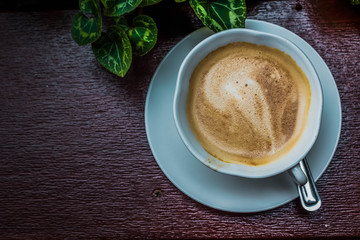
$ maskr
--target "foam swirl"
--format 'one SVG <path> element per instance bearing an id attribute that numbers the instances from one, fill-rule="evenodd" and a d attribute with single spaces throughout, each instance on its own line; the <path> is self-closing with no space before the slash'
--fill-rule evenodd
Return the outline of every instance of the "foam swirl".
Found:
<path id="1" fill-rule="evenodd" d="M 209 55 L 198 65 L 193 74 L 190 83 L 190 88 L 187 105 L 189 123 L 196 137 L 207 151 L 225 161 L 256 165 L 272 160 L 277 154 L 296 142 L 304 128 L 311 94 L 309 85 L 304 73 L 289 56 L 278 50 L 246 43 L 236 43 L 217 50 Z"/>
<path id="2" fill-rule="evenodd" d="M 274 152 L 275 139 L 271 122 L 272 117 L 269 108 L 265 95 L 259 83 L 251 79 L 252 71 L 244 71 L 240 69 L 236 69 L 233 71 L 229 71 L 227 75 L 225 74 L 220 77 L 218 76 L 219 69 L 223 69 L 222 63 L 218 63 L 218 66 L 216 65 L 212 68 L 206 76 L 205 81 L 204 91 L 208 101 L 214 107 L 224 112 L 229 111 L 232 115 L 236 115 L 238 110 L 244 118 L 245 117 L 255 131 L 264 138 L 269 138 L 271 143 L 271 152 Z M 229 109 L 229 102 L 233 102 L 237 108 Z M 223 60 L 228 63 L 227 59 Z"/>

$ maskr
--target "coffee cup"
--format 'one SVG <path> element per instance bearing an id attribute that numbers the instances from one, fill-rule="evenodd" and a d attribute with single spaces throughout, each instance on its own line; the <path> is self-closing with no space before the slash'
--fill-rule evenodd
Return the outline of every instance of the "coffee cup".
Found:
<path id="1" fill-rule="evenodd" d="M 307 181 L 306 175 L 300 169 L 299 163 L 311 149 L 318 135 L 321 119 L 323 101 L 322 88 L 316 72 L 312 64 L 304 53 L 290 41 L 277 35 L 246 29 L 231 29 L 214 34 L 197 44 L 188 54 L 183 61 L 178 73 L 173 105 L 173 114 L 177 130 L 183 142 L 188 149 L 197 159 L 210 168 L 221 173 L 248 178 L 263 178 L 273 176 L 287 171 L 299 185 L 304 185 Z M 292 67 L 297 66 L 305 76 L 308 87 L 295 87 L 294 91 L 300 99 L 296 100 L 290 96 L 282 105 L 282 118 L 271 111 L 279 112 L 275 101 L 270 103 L 277 97 L 272 86 L 258 82 L 260 72 L 268 78 L 274 78 L 278 75 L 280 80 L 292 70 L 288 70 L 288 65 Z M 281 132 L 287 122 L 283 116 L 287 115 L 295 117 L 287 124 L 294 126 L 290 132 L 296 132 L 296 136 L 286 137 Z M 199 123 L 194 124 L 189 115 L 189 108 L 203 111 L 193 119 L 200 119 L 204 114 L 204 127 Z M 204 98 L 206 102 L 188 102 L 191 94 L 200 99 Z M 195 88 L 193 77 L 196 71 L 201 71 L 198 75 L 200 79 Z M 280 101 L 287 96 L 289 87 L 282 87 L 287 94 L 278 93 Z M 279 143 L 287 138 L 292 139 L 288 146 L 284 146 Z M 295 114 L 291 113 L 291 102 L 297 103 Z M 205 73 L 207 78 L 211 79 L 211 83 L 203 85 Z M 220 91 L 226 91 L 226 97 L 217 98 Z M 245 54 L 236 55 L 239 49 L 245 49 Z M 237 162 L 238 153 L 245 156 L 238 158 L 247 160 Z M 233 122 L 229 123 L 221 119 L 229 119 L 229 113 Z M 271 64 L 273 58 L 276 63 L 281 57 L 283 62 Z M 284 72 L 280 71 L 282 64 L 286 66 Z M 218 135 L 222 136 L 226 140 L 216 139 Z M 233 110 L 239 106 L 243 106 L 242 110 Z M 230 154 L 225 153 L 229 144 L 229 149 Z M 258 56 L 258 51 L 261 56 L 271 56 L 262 58 Z M 194 88 L 202 92 L 194 93 Z M 233 136 L 238 140 L 227 139 Z M 264 74 L 265 69 L 271 71 Z M 230 147 L 229 142 L 236 145 Z M 215 154 L 208 150 L 214 149 Z M 227 57 L 231 60 L 221 60 Z M 211 142 L 209 146 L 203 143 Z M 239 87 L 235 84 L 244 84 Z M 307 99 L 302 96 L 309 95 Z M 213 144 L 210 139 L 215 139 Z M 209 109 L 204 109 L 209 105 Z"/>

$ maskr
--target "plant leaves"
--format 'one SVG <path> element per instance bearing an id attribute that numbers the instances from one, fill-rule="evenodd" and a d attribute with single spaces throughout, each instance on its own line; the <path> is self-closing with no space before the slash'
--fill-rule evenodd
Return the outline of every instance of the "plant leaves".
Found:
<path id="1" fill-rule="evenodd" d="M 137 15 L 133 20 L 133 26 L 135 27 L 130 27 L 127 31 L 130 41 L 132 45 L 134 54 L 142 56 L 144 55 L 152 49 L 156 43 L 158 30 L 155 22 L 150 16 L 144 15 Z"/>
<path id="2" fill-rule="evenodd" d="M 143 7 L 153 5 L 158 3 L 162 1 L 163 0 L 143 0 L 139 6 L 139 7 Z"/>
<path id="3" fill-rule="evenodd" d="M 105 8 L 109 8 L 113 6 L 115 4 L 115 0 L 101 0 L 101 1 Z"/>
<path id="4" fill-rule="evenodd" d="M 245 27 L 246 11 L 246 5 L 245 0 L 215 0 L 211 1 L 203 0 L 189 0 L 191 6 L 198 17 L 205 25 L 215 32 L 217 32 L 228 29 L 234 28 Z"/>
<path id="5" fill-rule="evenodd" d="M 121 16 L 119 17 L 115 17 L 113 18 L 117 26 L 119 26 L 125 30 L 127 32 L 129 29 L 129 25 L 128 27 L 127 21 L 125 17 L 126 16 Z"/>
<path id="6" fill-rule="evenodd" d="M 105 7 L 104 12 L 104 14 L 108 16 L 115 17 L 120 16 L 126 13 L 128 13 L 134 10 L 142 1 L 143 0 L 102 0 L 102 4 L 103 3 Z"/>
<path id="7" fill-rule="evenodd" d="M 85 13 L 101 14 L 100 7 L 100 5 L 99 0 L 79 0 L 79 7 L 82 12 Z"/>
<path id="8" fill-rule="evenodd" d="M 99 0 L 79 0 L 79 6 L 82 11 L 76 14 L 73 19 L 71 30 L 72 37 L 77 44 L 81 46 L 91 43 L 97 40 L 101 36 L 102 20 Z M 90 18 L 83 13 L 89 13 L 94 14 L 94 17 Z"/>
<path id="9" fill-rule="evenodd" d="M 127 35 L 121 27 L 116 25 L 111 25 L 108 29 L 106 33 L 102 33 L 100 38 L 96 42 L 92 43 L 92 49 L 97 60 L 101 65 L 111 72 L 121 77 L 124 77 L 130 67 L 132 60 L 132 53 L 131 44 Z"/>
<path id="10" fill-rule="evenodd" d="M 179 3 L 187 1 L 185 0 L 175 0 L 175 2 Z"/>

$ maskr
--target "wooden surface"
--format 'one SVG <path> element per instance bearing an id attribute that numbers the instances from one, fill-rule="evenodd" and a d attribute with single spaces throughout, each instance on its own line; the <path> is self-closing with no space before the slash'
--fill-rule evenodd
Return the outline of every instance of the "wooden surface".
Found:
<path id="1" fill-rule="evenodd" d="M 276 209 L 256 214 L 237 214 L 224 212 L 201 205 L 185 195 L 168 180 L 157 165 L 148 145 L 144 122 L 144 109 L 147 90 L 156 68 L 170 49 L 186 35 L 202 26 L 186 2 L 177 6 L 170 0 L 144 11 L 156 19 L 159 29 L 159 39 L 155 48 L 147 56 L 135 58 L 128 74 L 123 80 L 106 71 L 96 62 L 89 46 L 80 47 L 71 39 L 70 30 L 71 20 L 77 9 L 29 11 L 14 11 L 13 7 L 0 9 L 0 231 L 0 239 L 47 239 L 110 238 L 120 239 L 131 238 L 238 238 L 337 237 L 360 238 L 360 140 L 360 12 L 359 7 L 352 7 L 345 1 L 276 1 L 248 1 L 248 17 L 274 23 L 289 29 L 303 38 L 318 51 L 328 65 L 336 81 L 342 102 L 343 122 L 339 145 L 331 164 L 317 183 L 323 202 L 321 209 L 313 214 L 303 211 L 297 199 Z"/>

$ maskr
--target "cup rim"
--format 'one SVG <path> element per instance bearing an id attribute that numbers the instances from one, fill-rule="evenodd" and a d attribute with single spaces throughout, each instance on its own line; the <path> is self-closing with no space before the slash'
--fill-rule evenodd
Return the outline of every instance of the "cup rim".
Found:
<path id="1" fill-rule="evenodd" d="M 315 142 L 319 132 L 323 105 L 323 96 L 321 84 L 316 71 L 313 65 L 306 55 L 302 51 L 302 50 L 289 40 L 280 36 L 255 30 L 240 28 L 235 28 L 216 33 L 208 37 L 200 42 L 188 53 L 182 62 L 178 72 L 173 104 L 173 116 L 177 130 L 183 142 L 188 149 L 197 159 L 210 168 L 219 172 L 232 175 L 250 178 L 261 178 L 273 176 L 284 172 L 298 164 L 299 161 L 306 156 Z M 233 34 L 244 34 L 252 36 L 257 36 L 269 38 L 286 44 L 302 59 L 309 68 L 309 70 L 315 80 L 311 82 L 311 86 L 312 96 L 311 103 L 313 103 L 313 84 L 319 95 L 317 101 L 317 110 L 313 114 L 315 121 L 310 124 L 308 118 L 307 129 L 309 125 L 313 126 L 311 136 L 306 141 L 306 145 L 301 152 L 297 154 L 297 161 L 287 161 L 285 165 L 276 168 L 272 167 L 274 162 L 278 162 L 280 160 L 276 160 L 260 166 L 251 166 L 233 163 L 227 163 L 216 158 L 205 151 L 207 155 L 206 157 L 196 150 L 184 132 L 183 126 L 180 122 L 179 106 L 181 89 L 184 79 L 184 75 L 189 66 L 189 62 L 194 56 L 213 42 Z M 212 50 L 206 49 L 205 52 L 206 52 L 205 56 L 216 49 L 235 41 L 230 41 L 227 43 L 222 45 L 218 45 Z M 191 71 L 192 72 L 197 64 L 203 59 L 203 57 L 197 61 L 197 62 Z M 304 138 L 304 132 L 300 138 L 300 140 Z M 293 148 L 290 152 L 294 152 Z M 247 42 L 245 41 L 237 41 L 240 42 Z"/>

